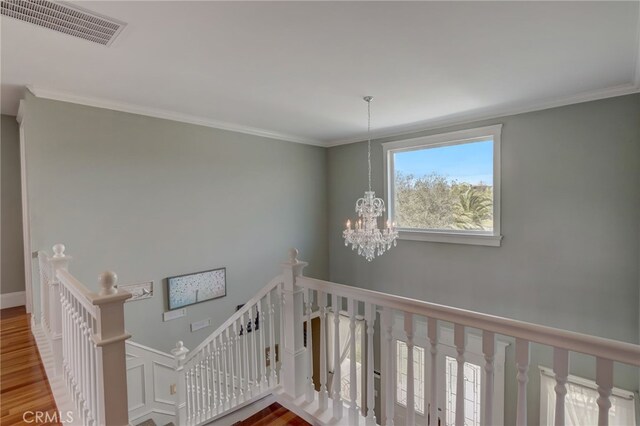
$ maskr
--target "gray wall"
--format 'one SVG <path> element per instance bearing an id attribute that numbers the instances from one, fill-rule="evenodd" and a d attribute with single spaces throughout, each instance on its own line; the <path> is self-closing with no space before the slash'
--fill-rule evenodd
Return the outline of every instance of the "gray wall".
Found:
<path id="1" fill-rule="evenodd" d="M 277 275 L 290 247 L 295 246 L 310 264 L 306 272 L 311 276 L 327 278 L 328 262 L 326 224 L 326 149 L 268 139 L 154 118 L 35 98 L 28 94 L 25 129 L 32 243 L 33 250 L 50 249 L 54 243 L 63 242 L 73 259 L 69 270 L 86 285 L 96 288 L 99 272 L 108 269 L 116 271 L 122 284 L 154 280 L 155 294 L 152 299 L 126 303 L 126 324 L 135 341 L 167 351 L 180 339 L 189 347 L 194 347 L 215 328 L 210 327 L 194 333 L 189 332 L 190 322 L 210 317 L 214 325 L 222 323 L 245 301 Z M 166 308 L 164 278 L 223 266 L 227 268 L 227 297 L 188 307 L 188 317 L 162 323 L 161 317 Z"/>
<path id="2" fill-rule="evenodd" d="M 498 248 L 400 240 L 398 246 L 370 264 L 344 246 L 341 233 L 347 218 L 354 218 L 354 201 L 363 194 L 366 184 L 366 142 L 329 148 L 329 192 L 330 280 L 434 302 L 591 334 L 638 343 L 640 211 L 640 94 L 627 96 L 512 116 L 405 136 L 407 138 L 503 122 L 502 145 L 502 246 Z M 515 377 L 512 346 L 508 352 L 506 422 L 515 422 Z M 550 352 L 537 346 L 533 348 L 529 392 L 534 395 L 539 394 L 537 364 L 551 365 Z M 382 149 L 379 140 L 372 144 L 374 189 L 380 197 L 383 193 Z M 617 385 L 633 390 L 638 390 L 637 374 L 616 366 Z M 574 358 L 573 373 L 590 376 L 589 360 Z M 537 397 L 529 405 L 530 424 L 539 424 Z"/>
<path id="3" fill-rule="evenodd" d="M 0 125 L 0 157 L 1 161 L 0 170 L 1 197 L 0 204 L 0 239 L 1 243 L 0 252 L 1 263 L 0 268 L 0 293 L 2 294 L 25 291 L 22 228 L 20 163 L 19 128 L 14 116 L 2 115 Z"/>

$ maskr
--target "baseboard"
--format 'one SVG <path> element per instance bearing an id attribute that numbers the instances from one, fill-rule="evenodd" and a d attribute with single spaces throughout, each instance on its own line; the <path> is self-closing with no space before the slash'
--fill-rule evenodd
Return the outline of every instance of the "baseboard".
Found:
<path id="1" fill-rule="evenodd" d="M 26 305 L 26 291 L 21 291 L 17 292 L 10 293 L 0 294 L 0 309 L 11 308 L 11 307 L 22 306 Z"/>

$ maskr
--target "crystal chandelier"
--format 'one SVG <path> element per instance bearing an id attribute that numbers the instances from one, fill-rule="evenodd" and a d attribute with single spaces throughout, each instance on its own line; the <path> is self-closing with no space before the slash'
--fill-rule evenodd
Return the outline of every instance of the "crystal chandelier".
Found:
<path id="1" fill-rule="evenodd" d="M 355 223 L 355 229 L 352 229 L 350 220 L 347 221 L 346 228 L 343 232 L 343 237 L 345 240 L 345 246 L 351 245 L 353 250 L 357 250 L 359 255 L 364 256 L 370 263 L 376 255 L 380 256 L 393 245 L 396 246 L 398 233 L 393 223 L 387 221 L 385 229 L 378 229 L 378 218 L 382 216 L 385 210 L 385 205 L 383 199 L 375 197 L 375 193 L 371 188 L 371 140 L 370 136 L 371 122 L 371 96 L 367 96 L 363 98 L 367 102 L 368 108 L 368 126 L 367 130 L 368 142 L 368 191 L 365 191 L 364 197 L 356 200 L 355 210 L 359 218 Z"/>

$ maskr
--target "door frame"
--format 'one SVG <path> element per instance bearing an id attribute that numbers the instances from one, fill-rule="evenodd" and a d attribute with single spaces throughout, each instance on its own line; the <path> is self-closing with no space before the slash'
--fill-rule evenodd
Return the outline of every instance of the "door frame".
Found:
<path id="1" fill-rule="evenodd" d="M 23 246 L 25 289 L 25 304 L 27 313 L 33 313 L 33 295 L 32 266 L 31 244 L 30 233 L 30 219 L 28 197 L 26 148 L 24 128 L 25 123 L 26 105 L 24 100 L 20 100 L 18 112 L 16 118 L 19 125 L 20 166 L 21 184 L 22 220 Z M 35 316 L 32 315 L 31 319 L 32 325 L 37 322 Z"/>

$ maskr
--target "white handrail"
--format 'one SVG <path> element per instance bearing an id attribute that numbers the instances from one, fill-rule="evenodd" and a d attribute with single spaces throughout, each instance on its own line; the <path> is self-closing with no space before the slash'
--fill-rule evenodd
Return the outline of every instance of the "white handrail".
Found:
<path id="1" fill-rule="evenodd" d="M 91 292 L 78 280 L 66 270 L 56 270 L 56 277 L 72 294 L 76 300 L 82 304 L 83 308 L 89 312 L 93 318 L 96 318 L 96 307 L 92 304 L 90 296 Z"/>
<path id="2" fill-rule="evenodd" d="M 301 287 L 352 298 L 365 302 L 423 316 L 489 331 L 571 351 L 578 352 L 635 366 L 640 366 L 640 346 L 620 341 L 529 323 L 522 321 L 462 309 L 379 292 L 306 277 L 299 277 L 295 283 Z"/>
<path id="3" fill-rule="evenodd" d="M 186 358 L 184 362 L 185 366 L 204 348 L 217 337 L 250 310 L 252 306 L 256 304 L 277 286 L 282 283 L 282 276 L 280 275 L 274 278 L 248 301 L 237 311 L 230 317 L 193 350 L 190 353 Z"/>

